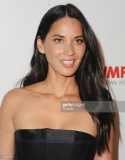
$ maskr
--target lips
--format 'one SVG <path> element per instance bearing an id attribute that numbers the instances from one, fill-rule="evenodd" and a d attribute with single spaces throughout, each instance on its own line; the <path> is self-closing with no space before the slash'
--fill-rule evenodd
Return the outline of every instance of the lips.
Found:
<path id="1" fill-rule="evenodd" d="M 69 65 L 67 64 L 73 64 L 75 60 L 61 60 L 61 63 Z"/>
<path id="2" fill-rule="evenodd" d="M 73 66 L 75 61 L 74 59 L 69 59 L 71 60 L 60 60 L 60 61 L 64 67 L 68 67 L 68 68 Z"/>

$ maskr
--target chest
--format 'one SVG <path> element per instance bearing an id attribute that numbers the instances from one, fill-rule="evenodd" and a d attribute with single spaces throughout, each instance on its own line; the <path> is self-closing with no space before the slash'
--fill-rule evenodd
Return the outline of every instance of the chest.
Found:
<path id="1" fill-rule="evenodd" d="M 31 97 L 26 98 L 26 100 L 21 103 L 20 104 L 17 108 L 14 115 L 14 124 L 15 130 L 21 128 L 58 128 L 80 130 L 84 131 L 86 130 L 92 132 L 90 131 L 94 128 L 95 130 L 95 125 L 89 113 L 85 112 L 79 112 L 67 111 L 63 111 L 62 107 L 62 103 L 65 102 L 69 102 L 73 101 L 77 102 L 78 100 L 80 103 L 80 99 L 76 97 L 64 97 L 60 99 L 55 98 L 52 96 L 41 96 L 43 97 L 29 98 Z M 89 124 L 89 129 L 88 127 Z"/>

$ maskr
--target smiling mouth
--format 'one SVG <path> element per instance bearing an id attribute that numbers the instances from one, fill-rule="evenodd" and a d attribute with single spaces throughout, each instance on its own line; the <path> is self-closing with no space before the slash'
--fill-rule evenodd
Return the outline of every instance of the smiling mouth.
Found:
<path id="1" fill-rule="evenodd" d="M 76 61 L 74 60 L 60 60 L 61 63 L 65 65 L 70 65 L 74 63 Z"/>

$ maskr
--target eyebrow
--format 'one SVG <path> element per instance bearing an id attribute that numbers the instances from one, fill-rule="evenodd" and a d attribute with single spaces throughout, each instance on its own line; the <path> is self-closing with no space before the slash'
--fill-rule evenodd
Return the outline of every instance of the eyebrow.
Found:
<path id="1" fill-rule="evenodd" d="M 51 37 L 57 36 L 58 37 L 64 38 L 66 37 L 58 34 L 56 34 Z M 83 38 L 83 35 L 78 35 L 80 36 L 73 37 L 76 38 Z"/>
<path id="2" fill-rule="evenodd" d="M 56 34 L 51 37 L 58 36 L 56 37 L 66 38 L 64 36 L 57 34 Z"/>
<path id="3" fill-rule="evenodd" d="M 76 36 L 75 38 L 83 38 L 83 35 L 78 35 L 80 36 Z"/>

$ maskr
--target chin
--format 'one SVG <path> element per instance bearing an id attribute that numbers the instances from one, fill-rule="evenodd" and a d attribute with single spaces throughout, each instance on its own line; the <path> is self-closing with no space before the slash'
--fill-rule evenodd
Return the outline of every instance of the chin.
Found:
<path id="1" fill-rule="evenodd" d="M 61 76 L 67 77 L 71 77 L 75 75 L 74 71 L 73 73 L 71 73 L 67 72 L 69 73 L 60 73 Z"/>

